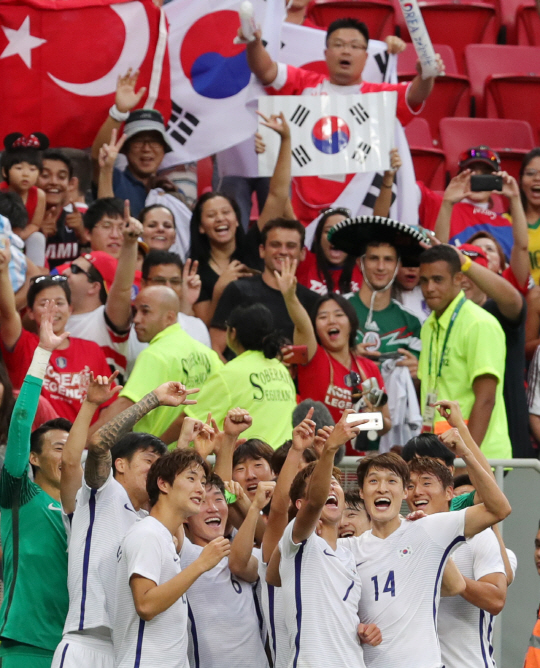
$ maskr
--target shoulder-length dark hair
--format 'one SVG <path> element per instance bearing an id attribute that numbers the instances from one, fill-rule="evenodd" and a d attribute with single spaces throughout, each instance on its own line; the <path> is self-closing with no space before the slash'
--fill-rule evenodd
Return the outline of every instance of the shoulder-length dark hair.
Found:
<path id="1" fill-rule="evenodd" d="M 523 158 L 519 174 L 519 182 L 520 194 L 523 207 L 526 212 L 527 210 L 527 206 L 528 202 L 524 192 L 521 186 L 522 178 L 527 167 L 532 160 L 537 157 L 540 157 L 540 147 L 536 147 L 527 153 Z"/>
<path id="2" fill-rule="evenodd" d="M 242 252 L 244 241 L 244 233 L 241 222 L 241 211 L 236 201 L 227 195 L 222 193 L 213 191 L 202 195 L 197 201 L 193 210 L 190 226 L 190 235 L 191 239 L 190 258 L 206 264 L 210 259 L 211 252 L 210 243 L 206 234 L 202 233 L 199 229 L 201 224 L 203 206 L 208 201 L 217 197 L 223 197 L 229 202 L 233 209 L 238 222 L 235 239 L 236 243 L 236 248 L 235 253 Z"/>
<path id="3" fill-rule="evenodd" d="M 314 306 L 310 315 L 317 342 L 321 345 L 321 342 L 317 333 L 316 324 L 316 319 L 321 306 L 328 301 L 335 301 L 344 312 L 350 324 L 349 342 L 349 346 L 352 350 L 354 348 L 358 329 L 359 329 L 359 321 L 355 310 L 349 300 L 339 294 L 329 292 L 328 294 L 321 296 Z"/>
<path id="4" fill-rule="evenodd" d="M 325 256 L 321 243 L 324 226 L 329 217 L 336 215 L 336 211 L 331 211 L 324 214 L 321 218 L 316 229 L 312 246 L 312 250 L 315 255 L 319 277 L 323 279 L 327 287 L 329 293 L 333 293 L 337 288 L 343 294 L 351 292 L 351 283 L 353 270 L 356 262 L 356 257 L 348 254 L 343 265 L 342 271 L 338 285 L 334 285 L 331 270 L 332 265 Z"/>

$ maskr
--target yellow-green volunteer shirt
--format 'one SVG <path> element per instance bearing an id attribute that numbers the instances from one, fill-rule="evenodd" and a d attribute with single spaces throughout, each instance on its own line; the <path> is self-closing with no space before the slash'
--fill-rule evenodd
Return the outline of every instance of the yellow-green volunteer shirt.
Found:
<path id="1" fill-rule="evenodd" d="M 165 382 L 172 381 L 182 382 L 187 388 L 201 388 L 212 374 L 219 370 L 223 365 L 216 352 L 189 336 L 177 323 L 160 332 L 151 340 L 150 345 L 139 354 L 132 372 L 120 396 L 126 397 L 135 403 L 141 400 L 146 394 Z M 169 427 L 182 411 L 184 407 L 168 407 L 162 406 L 150 412 L 135 425 L 134 431 L 150 433 L 159 436 Z"/>
<path id="2" fill-rule="evenodd" d="M 246 351 L 228 363 L 211 376 L 198 396 L 196 405 L 187 406 L 185 410 L 186 415 L 205 421 L 209 411 L 221 429 L 227 413 L 230 409 L 238 407 L 248 410 L 253 419 L 253 425 L 241 435 L 246 438 L 259 438 L 270 444 L 273 448 L 277 448 L 290 438 L 292 433 L 292 413 L 296 405 L 296 393 L 294 384 L 286 367 L 276 359 L 267 359 L 261 351 Z"/>
<path id="3" fill-rule="evenodd" d="M 476 398 L 472 388 L 474 379 L 485 374 L 491 374 L 497 378 L 496 400 L 487 431 L 481 447 L 487 458 L 511 458 L 512 453 L 503 394 L 506 348 L 504 333 L 498 321 L 489 313 L 469 300 L 464 302 L 454 322 L 444 353 L 441 376 L 437 378 L 443 346 L 453 313 L 465 293 L 461 292 L 438 320 L 433 311 L 423 325 L 421 332 L 422 348 L 419 361 L 418 376 L 421 380 L 421 396 L 422 412 L 425 407 L 427 393 L 433 390 L 436 382 L 437 400 L 458 400 L 464 418 L 468 420 Z M 429 361 L 432 346 L 432 365 L 430 378 Z M 436 412 L 436 423 L 444 419 Z"/>

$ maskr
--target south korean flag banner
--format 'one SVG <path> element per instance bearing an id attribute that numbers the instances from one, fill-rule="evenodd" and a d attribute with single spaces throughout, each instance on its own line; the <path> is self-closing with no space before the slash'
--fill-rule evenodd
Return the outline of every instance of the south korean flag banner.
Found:
<path id="1" fill-rule="evenodd" d="M 390 168 L 390 151 L 394 144 L 394 132 L 396 120 L 397 92 L 393 91 L 352 95 L 290 96 L 269 96 L 259 98 L 259 109 L 266 117 L 283 111 L 291 130 L 292 160 L 292 176 L 323 176 L 364 172 L 380 172 Z M 281 144 L 276 133 L 260 124 L 259 130 L 266 145 L 266 151 L 259 155 L 259 176 L 272 176 Z"/>

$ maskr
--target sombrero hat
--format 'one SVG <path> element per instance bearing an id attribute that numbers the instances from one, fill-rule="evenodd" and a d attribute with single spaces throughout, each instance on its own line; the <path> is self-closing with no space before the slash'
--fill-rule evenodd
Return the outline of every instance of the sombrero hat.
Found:
<path id="1" fill-rule="evenodd" d="M 420 243 L 429 243 L 429 238 L 421 228 L 411 226 L 389 218 L 378 216 L 360 216 L 346 219 L 338 223 L 328 231 L 328 241 L 336 248 L 352 255 L 359 256 L 363 255 L 367 244 L 374 241 L 388 243 L 396 248 L 400 257 L 417 260 L 424 248 Z"/>

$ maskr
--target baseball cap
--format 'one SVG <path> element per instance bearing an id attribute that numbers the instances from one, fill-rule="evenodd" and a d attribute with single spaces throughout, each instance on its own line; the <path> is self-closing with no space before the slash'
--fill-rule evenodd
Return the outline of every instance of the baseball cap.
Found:
<path id="1" fill-rule="evenodd" d="M 488 268 L 488 260 L 487 256 L 482 248 L 472 244 L 464 244 L 459 246 L 458 250 L 462 253 L 468 257 L 473 261 L 486 268 Z"/>
<path id="2" fill-rule="evenodd" d="M 91 263 L 91 264 L 99 273 L 103 280 L 104 286 L 107 292 L 109 291 L 112 285 L 118 264 L 118 260 L 107 253 L 103 251 L 94 251 L 83 254 L 81 257 Z"/>
<path id="3" fill-rule="evenodd" d="M 138 133 L 146 131 L 154 131 L 160 134 L 164 144 L 164 149 L 166 153 L 173 150 L 166 135 L 163 117 L 159 111 L 152 109 L 139 109 L 130 113 L 128 118 L 125 123 L 124 128 L 124 134 L 126 134 L 128 140 Z M 122 149 L 122 152 L 125 152 L 125 148 L 128 142 L 127 140 Z"/>
<path id="4" fill-rule="evenodd" d="M 485 145 L 481 145 L 476 147 L 473 147 L 461 153 L 459 160 L 459 168 L 462 170 L 475 163 L 481 163 L 489 165 L 493 171 L 500 171 L 500 160 L 498 154 Z"/>

